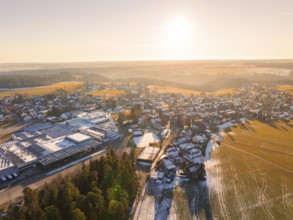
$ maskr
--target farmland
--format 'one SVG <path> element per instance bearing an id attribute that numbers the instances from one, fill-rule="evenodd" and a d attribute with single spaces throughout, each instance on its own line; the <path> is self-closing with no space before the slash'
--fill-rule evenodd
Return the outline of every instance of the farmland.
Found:
<path id="1" fill-rule="evenodd" d="M 112 96 L 110 97 L 114 96 L 117 97 L 124 94 L 125 92 L 121 90 L 115 89 L 101 89 L 103 90 L 98 90 L 90 92 L 87 92 L 87 94 L 90 94 L 94 96 Z"/>
<path id="2" fill-rule="evenodd" d="M 46 86 L 35 87 L 18 89 L 16 90 L 10 90 L 0 91 L 0 98 L 2 98 L 6 96 L 13 96 L 16 94 L 20 94 L 30 96 L 40 95 L 44 95 L 51 94 L 57 92 L 58 89 L 63 89 L 69 92 L 72 92 L 76 90 L 82 83 L 83 82 L 61 82 L 52 85 Z"/>
<path id="3" fill-rule="evenodd" d="M 202 92 L 199 91 L 195 91 L 186 89 L 177 88 L 173 87 L 154 86 L 149 86 L 150 91 L 160 93 L 179 93 L 185 95 L 198 95 Z"/>
<path id="4" fill-rule="evenodd" d="M 257 121 L 249 121 L 245 124 L 232 129 L 230 133 L 223 133 L 223 140 L 222 145 L 214 150 L 212 154 L 212 159 L 206 162 L 207 182 L 203 181 L 182 183 L 180 187 L 176 187 L 171 190 L 161 190 L 158 188 L 154 191 L 150 186 L 146 188 L 147 193 L 144 195 L 139 214 L 135 219 L 143 216 L 147 219 L 152 219 L 156 216 L 160 219 L 192 219 L 196 218 L 209 219 L 293 219 L 293 181 L 292 177 L 293 173 L 293 127 L 281 123 L 267 124 Z"/>
<path id="5" fill-rule="evenodd" d="M 164 86 L 153 86 L 153 85 L 148 87 L 150 90 L 151 91 L 159 93 L 174 93 L 186 95 L 199 95 L 203 92 L 199 91 L 186 89 L 172 87 Z M 236 89 L 231 88 L 229 89 L 225 89 L 214 92 L 206 92 L 206 94 L 214 94 L 218 95 L 223 94 L 227 94 L 231 93 Z"/>
<path id="6" fill-rule="evenodd" d="M 208 179 L 210 198 L 214 219 L 293 219 L 293 181 L 292 177 L 293 173 L 293 128 L 282 123 L 266 124 L 256 121 L 251 121 L 246 124 L 232 129 L 232 132 L 223 134 L 224 139 L 221 147 L 217 148 L 213 153 L 212 160 L 208 161 L 206 165 Z"/>
<path id="7" fill-rule="evenodd" d="M 278 85 L 280 86 L 276 86 L 276 89 L 280 91 L 282 91 L 293 94 L 293 86 L 291 85 Z"/>
<path id="8" fill-rule="evenodd" d="M 231 88 L 229 89 L 225 89 L 214 92 L 207 93 L 210 94 L 214 94 L 219 95 L 230 94 L 234 92 L 235 90 L 235 88 Z"/>

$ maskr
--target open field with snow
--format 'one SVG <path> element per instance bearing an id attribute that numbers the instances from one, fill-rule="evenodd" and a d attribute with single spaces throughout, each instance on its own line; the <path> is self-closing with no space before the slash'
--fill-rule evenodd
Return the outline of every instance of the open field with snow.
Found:
<path id="1" fill-rule="evenodd" d="M 166 187 L 167 185 L 154 184 L 150 183 L 147 184 L 142 198 L 137 211 L 135 214 L 134 219 L 137 220 L 143 219 L 144 220 L 152 220 L 156 219 L 163 220 L 191 220 L 196 218 L 207 219 L 209 220 L 212 219 L 212 212 L 210 204 L 209 197 L 208 187 L 206 181 L 183 181 L 178 178 L 173 181 L 173 182 Z"/>
<path id="2" fill-rule="evenodd" d="M 70 92 L 76 91 L 76 89 L 80 84 L 81 86 L 82 82 L 61 82 L 52 85 L 46 86 L 34 87 L 18 89 L 13 89 L 2 91 L 0 91 L 0 98 L 2 98 L 6 96 L 12 96 L 16 94 L 29 95 L 27 96 L 41 95 L 45 95 L 54 93 L 59 89 L 63 89 Z"/>
<path id="3" fill-rule="evenodd" d="M 137 147 L 140 148 L 148 147 L 151 143 L 159 143 L 160 141 L 160 140 L 156 134 L 154 133 L 145 133 L 143 136 L 135 137 L 133 139 L 134 142 Z"/>
<path id="4" fill-rule="evenodd" d="M 212 159 L 206 163 L 206 167 L 209 189 L 209 195 L 213 212 L 214 219 L 293 219 L 293 134 L 293 127 L 280 123 L 270 124 L 266 124 L 256 121 L 251 121 L 246 124 L 232 129 L 232 132 L 223 134 L 224 139 L 221 146 L 212 153 Z"/>

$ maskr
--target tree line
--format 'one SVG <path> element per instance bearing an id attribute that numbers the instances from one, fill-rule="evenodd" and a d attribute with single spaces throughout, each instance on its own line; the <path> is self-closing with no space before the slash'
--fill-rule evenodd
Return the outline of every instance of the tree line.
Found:
<path id="1" fill-rule="evenodd" d="M 49 85 L 53 83 L 61 82 L 66 81 L 71 81 L 75 80 L 75 78 L 72 73 L 66 72 L 59 72 L 61 73 L 53 74 L 12 74 L 0 75 L 0 88 L 16 88 L 27 87 L 42 86 Z"/>
<path id="2" fill-rule="evenodd" d="M 135 198 L 139 185 L 139 181 L 135 171 L 133 154 L 129 155 L 125 153 L 120 159 L 110 146 L 106 155 L 99 160 L 93 160 L 87 165 L 83 165 L 82 172 L 75 175 L 68 176 L 60 179 L 55 179 L 51 184 L 46 184 L 41 190 L 37 191 L 27 187 L 23 189 L 23 202 L 19 205 L 12 204 L 8 209 L 7 215 L 4 219 L 31 220 L 60 220 L 64 219 L 77 220 L 90 220 L 103 219 L 108 220 L 112 219 L 123 220 L 130 218 L 130 209 Z"/>

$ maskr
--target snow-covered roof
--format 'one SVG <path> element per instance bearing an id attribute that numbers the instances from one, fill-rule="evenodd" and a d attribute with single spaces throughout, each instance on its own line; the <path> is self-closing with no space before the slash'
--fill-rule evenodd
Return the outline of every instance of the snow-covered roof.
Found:
<path id="1" fill-rule="evenodd" d="M 68 139 L 76 143 L 81 143 L 91 139 L 91 138 L 93 138 L 88 135 L 78 132 L 77 133 L 67 136 L 67 140 Z"/>
<path id="2" fill-rule="evenodd" d="M 153 147 L 150 146 L 146 147 L 138 157 L 137 159 L 139 160 L 152 161 L 159 151 L 160 149 L 156 147 Z"/>

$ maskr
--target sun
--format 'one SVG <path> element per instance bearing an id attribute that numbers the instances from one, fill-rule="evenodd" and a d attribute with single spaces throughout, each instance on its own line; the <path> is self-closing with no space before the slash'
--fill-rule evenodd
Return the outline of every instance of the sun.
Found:
<path id="1" fill-rule="evenodd" d="M 191 29 L 189 22 L 186 18 L 182 17 L 177 17 L 172 20 L 165 26 L 166 38 L 166 43 L 170 46 L 184 46 L 186 43 L 189 37 Z"/>

